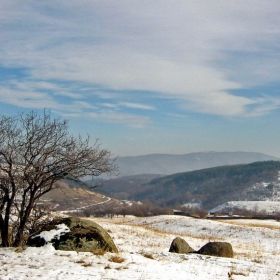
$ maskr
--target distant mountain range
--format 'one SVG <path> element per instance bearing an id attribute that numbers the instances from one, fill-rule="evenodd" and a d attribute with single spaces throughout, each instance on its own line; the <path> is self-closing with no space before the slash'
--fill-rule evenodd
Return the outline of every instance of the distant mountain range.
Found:
<path id="1" fill-rule="evenodd" d="M 250 163 L 258 161 L 279 160 L 278 158 L 260 153 L 246 152 L 202 152 L 198 153 L 193 153 L 181 155 L 163 154 L 153 154 L 140 156 L 122 157 L 117 158 L 117 164 L 119 168 L 120 176 L 127 176 L 145 174 L 157 174 L 168 175 L 183 172 L 196 170 L 219 166 Z"/>
<path id="2" fill-rule="evenodd" d="M 274 200 L 275 194 L 279 192 L 278 196 L 280 201 L 280 188 L 278 182 L 278 171 L 280 171 L 280 162 L 278 158 L 258 153 L 236 152 L 210 152 L 206 153 L 195 153 L 184 155 L 176 155 L 160 154 L 132 157 L 122 157 L 117 159 L 120 170 L 122 176 L 109 180 L 95 180 L 87 183 L 92 186 L 98 183 L 102 187 L 95 189 L 93 193 L 83 182 L 76 182 L 70 179 L 60 181 L 61 188 L 44 195 L 44 199 L 62 210 L 69 209 L 80 209 L 90 205 L 101 205 L 110 203 L 119 204 L 119 200 L 149 200 L 153 203 L 172 207 L 189 202 L 201 202 L 204 208 L 210 209 L 228 201 L 239 200 L 263 200 L 267 199 Z M 273 182 L 264 186 L 261 182 Z M 107 199 L 111 197 L 116 199 Z"/>

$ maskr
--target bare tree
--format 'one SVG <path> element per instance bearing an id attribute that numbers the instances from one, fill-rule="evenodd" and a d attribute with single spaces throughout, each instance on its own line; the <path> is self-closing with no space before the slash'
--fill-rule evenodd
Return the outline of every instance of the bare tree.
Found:
<path id="1" fill-rule="evenodd" d="M 24 241 L 24 235 L 27 228 L 28 221 L 39 198 L 53 189 L 59 187 L 59 180 L 66 178 L 77 180 L 85 176 L 98 176 L 104 173 L 110 173 L 115 172 L 117 168 L 110 152 L 105 149 L 101 149 L 98 140 L 91 146 L 89 135 L 84 141 L 81 136 L 75 137 L 70 135 L 68 131 L 68 122 L 59 118 L 51 118 L 50 113 L 45 110 L 42 116 L 32 111 L 29 113 L 21 113 L 14 117 L 0 116 L 0 221 L 2 246 L 20 246 Z M 15 228 L 12 229 L 14 236 L 10 236 L 12 222 Z"/>

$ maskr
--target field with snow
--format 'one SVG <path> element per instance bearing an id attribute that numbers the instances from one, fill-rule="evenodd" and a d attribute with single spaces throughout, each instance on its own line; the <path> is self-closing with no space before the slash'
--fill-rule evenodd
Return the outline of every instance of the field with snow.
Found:
<path id="1" fill-rule="evenodd" d="M 269 201 L 230 201 L 222 204 L 210 210 L 209 212 L 228 212 L 239 209 L 239 210 L 243 210 L 243 209 L 255 212 L 265 211 L 268 214 L 276 213 L 280 212 L 280 202 L 278 201 L 273 201 L 267 200 Z"/>
<path id="2" fill-rule="evenodd" d="M 276 221 L 238 220 L 230 220 L 216 221 L 177 216 L 160 216 L 143 218 L 129 217 L 114 217 L 113 219 L 97 218 L 92 219 L 105 228 L 113 238 L 120 252 L 118 254 L 110 253 L 95 255 L 88 253 L 81 253 L 62 251 L 56 251 L 49 245 L 42 248 L 28 248 L 21 252 L 12 248 L 0 248 L 0 280 L 28 279 L 64 279 L 68 280 L 103 279 L 131 279 L 135 280 L 154 279 L 189 279 L 193 280 L 200 279 L 258 279 L 263 280 L 280 279 L 280 223 Z M 197 250 L 209 241 L 226 241 L 232 244 L 235 255 L 234 259 L 221 258 L 191 254 L 177 254 L 168 252 L 172 240 L 178 236 L 184 238 L 193 248 Z"/>

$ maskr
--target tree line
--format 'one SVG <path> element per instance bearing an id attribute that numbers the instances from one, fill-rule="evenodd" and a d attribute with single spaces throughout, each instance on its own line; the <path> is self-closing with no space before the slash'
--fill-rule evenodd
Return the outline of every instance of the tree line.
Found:
<path id="1" fill-rule="evenodd" d="M 104 205 L 100 206 L 94 206 L 84 209 L 82 214 L 87 217 L 94 216 L 107 216 L 118 215 L 122 216 L 131 215 L 138 217 L 143 217 L 159 215 L 168 215 L 173 214 L 173 210 L 171 208 L 167 207 L 162 207 L 155 205 L 146 199 L 145 201 L 141 202 L 128 202 L 118 206 L 114 207 Z"/>

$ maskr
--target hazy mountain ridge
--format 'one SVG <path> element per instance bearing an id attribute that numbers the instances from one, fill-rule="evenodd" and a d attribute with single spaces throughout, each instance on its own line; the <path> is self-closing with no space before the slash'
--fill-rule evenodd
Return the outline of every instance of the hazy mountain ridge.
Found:
<path id="1" fill-rule="evenodd" d="M 201 179 L 204 175 L 206 168 L 201 170 L 185 172 L 167 176 L 156 174 L 144 174 L 117 178 L 109 180 L 104 180 L 100 179 L 87 182 L 90 186 L 98 183 L 101 187 L 93 191 L 85 185 L 83 181 L 68 179 L 60 181 L 61 189 L 55 190 L 44 197 L 47 199 L 51 199 L 54 204 L 59 204 L 61 209 L 72 208 L 77 208 L 109 201 L 107 197 L 111 197 L 122 200 L 143 200 L 148 199 L 155 204 L 173 206 L 179 203 L 183 203 L 195 200 L 202 200 L 207 207 L 213 207 L 226 201 L 247 199 L 256 200 L 260 197 L 262 201 L 267 196 L 270 190 L 257 188 L 259 182 L 266 179 L 263 177 L 258 180 L 252 180 L 252 184 L 243 189 L 239 189 L 237 197 L 237 192 L 233 197 L 232 192 L 222 194 L 222 202 L 220 201 L 216 205 L 216 201 L 215 193 L 210 195 L 213 190 L 212 188 L 216 181 L 221 183 L 224 178 L 219 178 L 208 180 L 206 186 L 210 187 L 209 192 L 206 196 L 205 200 L 201 194 L 193 193 L 193 190 L 202 184 L 199 180 L 193 182 L 185 191 L 180 184 L 182 174 L 196 174 Z M 207 153 L 197 153 L 179 156 L 175 155 L 151 155 L 136 157 L 130 157 L 132 167 L 133 167 L 132 160 L 139 164 L 139 160 L 148 161 L 151 163 L 145 167 L 154 165 L 155 158 L 158 160 L 163 159 L 162 166 L 167 166 L 168 159 L 171 159 L 168 164 L 171 171 L 176 164 L 186 162 L 186 158 L 200 161 L 206 158 L 209 160 L 201 165 L 209 165 L 211 159 L 212 164 L 221 164 L 223 158 L 223 162 L 234 162 L 244 160 L 250 161 L 256 158 L 274 158 L 263 154 L 239 152 L 231 153 L 222 153 L 211 152 Z M 238 182 L 234 179 L 233 182 L 226 181 L 232 188 L 236 183 L 238 188 Z M 218 172 L 219 167 L 214 167 L 210 173 Z M 234 168 L 231 166 L 222 166 L 221 169 Z M 111 202 L 115 201 L 118 205 L 119 201 L 111 200 Z M 209 197 L 213 197 L 211 203 Z M 221 192 L 218 197 L 221 199 Z M 141 168 L 139 172 L 144 171 Z M 138 166 L 135 163 L 134 167 Z"/>
<path id="2" fill-rule="evenodd" d="M 231 165 L 186 172 L 160 177 L 148 181 L 148 177 L 143 176 L 130 176 L 104 182 L 104 187 L 95 191 L 120 199 L 138 200 L 142 201 L 147 199 L 156 204 L 163 206 L 168 206 L 173 207 L 177 205 L 192 202 L 201 202 L 203 207 L 207 209 L 213 208 L 227 201 L 240 200 L 277 200 L 280 196 L 279 174 L 280 168 L 280 161 L 266 161 L 247 164 Z"/>
<path id="3" fill-rule="evenodd" d="M 159 174 L 168 175 L 183 172 L 196 170 L 219 166 L 250 163 L 258 161 L 279 160 L 278 158 L 260 153 L 246 152 L 200 152 L 198 153 L 193 153 L 181 155 L 163 154 L 153 154 L 140 156 L 126 157 L 121 157 L 117 158 L 117 162 L 119 169 L 120 176 L 127 176 L 143 174 Z"/>
<path id="4" fill-rule="evenodd" d="M 171 175 L 153 180 L 148 184 L 143 187 L 135 198 L 140 200 L 145 197 L 152 200 L 157 201 L 161 204 L 174 205 L 177 203 L 182 204 L 191 201 L 200 201 L 205 209 L 210 209 L 224 202 L 235 200 L 262 200 L 272 198 L 276 188 L 279 184 L 280 161 L 267 161 L 263 162 L 257 162 L 253 163 L 218 167 Z M 264 189 L 260 192 L 260 188 L 256 188 L 253 192 L 254 186 L 260 186 L 262 182 L 267 182 Z"/>

